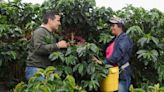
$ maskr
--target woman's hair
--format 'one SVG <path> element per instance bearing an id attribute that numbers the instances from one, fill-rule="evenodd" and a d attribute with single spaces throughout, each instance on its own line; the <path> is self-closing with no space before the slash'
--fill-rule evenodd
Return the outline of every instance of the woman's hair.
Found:
<path id="1" fill-rule="evenodd" d="M 117 23 L 118 27 L 121 28 L 122 28 L 123 32 L 127 32 L 126 31 L 125 25 L 121 23 Z"/>

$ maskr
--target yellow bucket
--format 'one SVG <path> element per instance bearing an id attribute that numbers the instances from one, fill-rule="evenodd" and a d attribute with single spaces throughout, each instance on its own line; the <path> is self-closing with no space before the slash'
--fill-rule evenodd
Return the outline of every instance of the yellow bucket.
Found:
<path id="1" fill-rule="evenodd" d="M 113 68 L 109 68 L 109 72 L 106 78 L 103 80 L 102 81 L 100 86 L 100 90 L 103 92 L 110 92 L 117 91 L 118 90 L 119 76 L 119 68 L 117 67 L 111 67 Z"/>

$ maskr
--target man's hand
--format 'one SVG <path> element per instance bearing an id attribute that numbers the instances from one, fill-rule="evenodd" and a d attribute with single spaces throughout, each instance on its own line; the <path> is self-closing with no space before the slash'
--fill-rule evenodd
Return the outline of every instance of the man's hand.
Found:
<path id="1" fill-rule="evenodd" d="M 92 60 L 99 64 L 102 64 L 102 61 L 98 60 L 95 56 L 92 56 Z"/>
<path id="2" fill-rule="evenodd" d="M 70 45 L 69 44 L 65 42 L 67 41 L 62 40 L 57 43 L 56 44 L 58 48 L 66 48 Z"/>

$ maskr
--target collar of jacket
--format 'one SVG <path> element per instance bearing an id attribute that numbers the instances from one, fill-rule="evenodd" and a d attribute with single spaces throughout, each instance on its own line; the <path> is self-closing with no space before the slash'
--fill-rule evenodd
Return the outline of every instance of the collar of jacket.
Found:
<path id="1" fill-rule="evenodd" d="M 111 39 L 113 40 L 111 40 L 103 46 L 103 55 L 105 55 L 106 48 L 107 48 L 109 44 L 110 44 L 114 41 L 116 41 L 123 36 L 125 36 L 125 32 L 124 32 L 120 33 L 120 35 L 118 37 L 114 36 L 115 37 Z"/>
<path id="2" fill-rule="evenodd" d="M 125 35 L 125 32 L 121 32 L 119 35 L 119 36 L 116 37 L 115 35 L 115 40 Z"/>

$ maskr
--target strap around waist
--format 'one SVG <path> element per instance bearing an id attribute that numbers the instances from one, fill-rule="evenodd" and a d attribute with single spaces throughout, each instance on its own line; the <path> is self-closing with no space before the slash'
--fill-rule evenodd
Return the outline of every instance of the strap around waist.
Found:
<path id="1" fill-rule="evenodd" d="M 127 62 L 121 66 L 121 70 L 122 68 L 123 70 L 130 65 L 129 62 Z"/>

